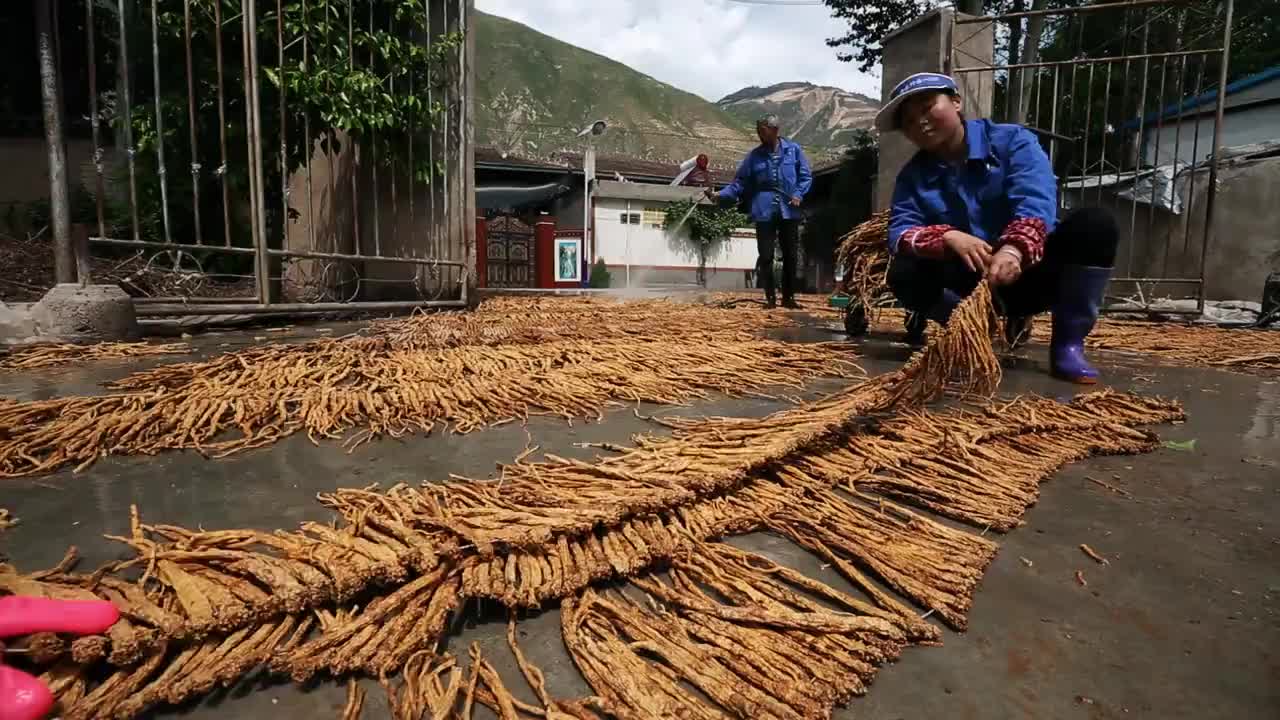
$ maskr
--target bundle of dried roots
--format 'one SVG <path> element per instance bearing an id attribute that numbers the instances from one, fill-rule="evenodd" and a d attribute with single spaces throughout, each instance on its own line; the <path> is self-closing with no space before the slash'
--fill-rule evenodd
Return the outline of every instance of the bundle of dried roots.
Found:
<path id="1" fill-rule="evenodd" d="M 890 213 L 885 211 L 876 214 L 856 227 L 840 239 L 835 258 L 837 267 L 843 267 L 845 273 L 838 288 L 856 298 L 865 308 L 871 308 L 888 289 L 887 277 L 890 260 L 888 245 L 888 229 Z"/>

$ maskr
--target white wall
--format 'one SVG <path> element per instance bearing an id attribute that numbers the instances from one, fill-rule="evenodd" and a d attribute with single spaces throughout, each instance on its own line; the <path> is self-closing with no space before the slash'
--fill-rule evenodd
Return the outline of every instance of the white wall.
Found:
<path id="1" fill-rule="evenodd" d="M 596 255 L 604 258 L 606 265 L 657 268 L 683 268 L 696 269 L 698 260 L 694 256 L 683 254 L 671 248 L 665 229 L 645 222 L 645 208 L 665 212 L 666 202 L 627 200 L 597 197 L 593 222 L 596 238 Z M 754 229 L 745 230 L 751 237 L 732 238 L 725 244 L 723 252 L 708 262 L 708 267 L 720 270 L 755 270 L 757 252 Z M 631 213 L 640 213 L 642 222 L 638 225 L 623 224 L 620 216 L 628 210 L 629 201 Z"/>
<path id="2" fill-rule="evenodd" d="M 1167 121 L 1158 129 L 1150 128 L 1145 131 L 1146 143 L 1143 155 L 1144 162 L 1149 165 L 1153 164 L 1166 165 L 1172 163 L 1175 157 L 1181 163 L 1205 161 L 1212 151 L 1215 119 L 1211 113 L 1194 119 L 1189 117 L 1179 124 L 1176 120 Z M 1222 147 L 1232 147 L 1280 139 L 1280 103 L 1238 110 L 1224 116 Z"/>

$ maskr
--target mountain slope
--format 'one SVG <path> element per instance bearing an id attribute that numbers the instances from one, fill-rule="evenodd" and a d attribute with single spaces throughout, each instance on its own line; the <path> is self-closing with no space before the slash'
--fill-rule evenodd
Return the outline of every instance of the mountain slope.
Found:
<path id="1" fill-rule="evenodd" d="M 672 162 L 706 151 L 717 166 L 735 166 L 742 154 L 756 144 L 753 133 L 741 120 L 704 99 L 665 84 L 617 62 L 560 41 L 518 23 L 476 11 L 473 26 L 477 36 L 476 141 L 510 154 L 538 158 L 563 150 L 579 151 L 583 144 L 575 132 L 598 118 L 608 120 L 611 129 L 596 142 L 601 152 L 624 154 L 641 159 Z"/>
<path id="2" fill-rule="evenodd" d="M 778 115 L 785 134 L 806 146 L 832 148 L 847 145 L 854 130 L 871 128 L 880 103 L 869 97 L 832 87 L 819 86 L 804 82 L 787 82 L 764 88 L 749 87 L 727 96 L 716 103 L 719 107 L 744 123 L 753 123 L 761 115 L 770 113 Z"/>

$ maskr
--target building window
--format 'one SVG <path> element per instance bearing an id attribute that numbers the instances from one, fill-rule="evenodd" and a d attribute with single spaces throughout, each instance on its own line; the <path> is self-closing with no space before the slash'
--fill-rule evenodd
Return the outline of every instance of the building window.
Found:
<path id="1" fill-rule="evenodd" d="M 624 212 L 619 213 L 619 223 L 625 225 L 639 225 L 641 221 L 641 214 L 633 212 L 632 213 Z"/>
<path id="2" fill-rule="evenodd" d="M 662 228 L 665 224 L 665 210 L 658 208 L 645 208 L 643 212 L 643 223 L 647 226 Z"/>

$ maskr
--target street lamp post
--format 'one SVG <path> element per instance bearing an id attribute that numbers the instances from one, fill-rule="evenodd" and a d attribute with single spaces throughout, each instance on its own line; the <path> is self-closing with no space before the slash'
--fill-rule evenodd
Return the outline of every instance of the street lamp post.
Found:
<path id="1" fill-rule="evenodd" d="M 590 230 L 591 224 L 591 182 L 595 174 L 595 152 L 594 139 L 604 134 L 608 127 L 606 122 L 602 120 L 597 120 L 579 132 L 578 137 L 586 137 L 586 145 L 583 155 L 584 189 L 584 217 L 581 264 L 582 262 L 581 281 L 584 287 L 587 285 L 588 271 L 588 243 L 591 236 Z"/>

